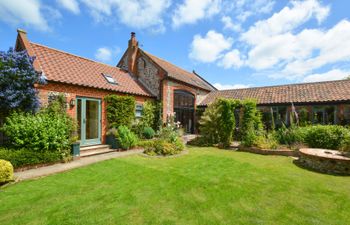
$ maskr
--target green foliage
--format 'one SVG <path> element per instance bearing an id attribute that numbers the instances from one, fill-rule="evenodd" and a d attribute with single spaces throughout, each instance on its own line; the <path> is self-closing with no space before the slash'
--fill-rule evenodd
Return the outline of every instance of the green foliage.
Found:
<path id="1" fill-rule="evenodd" d="M 293 125 L 288 128 L 283 124 L 281 128 L 276 131 L 275 134 L 276 138 L 280 144 L 288 145 L 290 146 L 303 143 L 305 138 L 306 132 L 305 134 L 306 129 L 303 129 L 294 125 Z"/>
<path id="2" fill-rule="evenodd" d="M 307 109 L 308 108 L 303 107 L 299 110 L 298 114 L 299 122 L 299 126 L 305 126 L 309 124 L 310 124 L 309 117 L 309 113 Z"/>
<path id="3" fill-rule="evenodd" d="M 10 140 L 11 145 L 15 148 L 27 148 L 36 151 L 43 151 L 43 150 L 64 152 L 65 150 L 70 149 L 70 145 L 71 143 L 70 138 L 75 128 L 73 120 L 65 114 L 55 113 L 44 110 L 36 114 L 26 113 L 19 113 L 15 112 L 10 115 L 6 120 L 2 130 Z"/>
<path id="4" fill-rule="evenodd" d="M 108 124 L 110 128 L 115 127 L 124 126 L 131 127 L 131 125 L 135 117 L 135 98 L 131 96 L 130 96 L 107 95 L 105 98 L 107 105 L 106 109 L 107 113 L 107 118 Z"/>
<path id="5" fill-rule="evenodd" d="M 0 160 L 0 184 L 3 184 L 9 182 L 13 180 L 13 174 L 14 172 L 12 164 L 8 161 L 1 159 Z"/>
<path id="6" fill-rule="evenodd" d="M 38 164 L 45 163 L 57 162 L 63 159 L 64 157 L 62 154 L 56 151 L 53 152 L 49 151 L 34 151 L 30 149 L 25 148 L 21 149 L 10 149 L 0 148 L 0 158 L 11 162 L 15 169 L 16 168 L 32 165 Z"/>
<path id="7" fill-rule="evenodd" d="M 255 143 L 252 143 L 256 146 L 262 149 L 277 149 L 279 145 L 278 141 L 275 135 L 274 136 L 274 132 L 270 133 L 265 134 L 267 135 L 261 135 L 257 137 Z"/>
<path id="8" fill-rule="evenodd" d="M 166 140 L 160 139 L 152 142 L 151 144 L 147 145 L 146 145 L 144 153 L 150 155 L 161 155 L 165 156 L 170 155 L 174 155 L 179 153 L 184 150 L 184 146 L 183 142 L 179 139 L 175 140 L 174 142 L 170 142 Z"/>
<path id="9" fill-rule="evenodd" d="M 155 133 L 155 131 L 150 127 L 145 127 L 143 131 L 143 137 L 145 137 L 147 139 L 152 139 L 154 137 Z"/>
<path id="10" fill-rule="evenodd" d="M 201 136 L 202 134 L 203 139 L 207 140 L 208 145 L 209 144 L 215 144 L 219 142 L 219 118 L 219 111 L 218 107 L 219 105 L 218 101 L 215 101 L 206 108 L 199 121 L 199 129 Z"/>
<path id="11" fill-rule="evenodd" d="M 153 128 L 153 130 L 158 130 L 160 126 L 161 123 L 158 121 L 161 119 L 160 114 L 160 104 L 159 102 L 151 101 L 146 101 L 143 105 L 142 117 L 141 118 L 139 122 L 139 123 L 142 128 L 149 127 Z"/>
<path id="12" fill-rule="evenodd" d="M 131 132 L 127 126 L 119 126 L 118 129 L 117 135 L 117 139 L 121 147 L 121 148 L 126 150 L 136 146 L 138 141 L 137 136 L 132 132 Z"/>
<path id="13" fill-rule="evenodd" d="M 224 148 L 226 148 L 230 146 L 234 132 L 235 128 L 235 118 L 234 114 L 235 110 L 239 105 L 240 104 L 238 100 L 224 99 L 218 99 L 218 125 L 219 145 Z"/>
<path id="14" fill-rule="evenodd" d="M 350 137 L 350 133 L 349 129 L 346 128 L 338 125 L 317 125 L 313 126 L 305 127 L 301 128 L 306 130 L 305 135 L 305 143 L 310 147 L 314 148 L 335 149 L 335 150 L 340 149 L 349 141 Z"/>
<path id="15" fill-rule="evenodd" d="M 187 145 L 197 146 L 204 147 L 212 146 L 214 144 L 210 142 L 205 137 L 201 136 L 197 136 L 197 137 L 187 142 Z"/>
<path id="16" fill-rule="evenodd" d="M 241 124 L 240 128 L 242 143 L 245 146 L 249 147 L 255 144 L 260 136 L 263 134 L 263 127 L 261 119 L 261 115 L 259 111 L 257 110 L 256 101 L 252 100 L 243 100 L 242 105 L 243 115 L 241 119 Z"/>

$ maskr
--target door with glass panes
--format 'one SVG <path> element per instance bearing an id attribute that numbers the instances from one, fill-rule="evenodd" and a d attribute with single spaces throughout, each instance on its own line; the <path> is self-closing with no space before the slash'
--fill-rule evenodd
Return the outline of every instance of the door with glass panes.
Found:
<path id="1" fill-rule="evenodd" d="M 97 99 L 90 98 L 78 97 L 76 107 L 77 105 L 77 112 L 78 134 L 81 146 L 101 144 L 101 100 Z"/>

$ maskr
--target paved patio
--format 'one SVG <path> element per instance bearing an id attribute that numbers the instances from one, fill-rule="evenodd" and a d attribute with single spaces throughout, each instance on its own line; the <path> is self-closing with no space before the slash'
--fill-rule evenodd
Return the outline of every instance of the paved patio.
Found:
<path id="1" fill-rule="evenodd" d="M 134 149 L 136 150 L 132 150 L 121 152 L 113 152 L 87 157 L 82 158 L 66 163 L 61 163 L 39 168 L 33 169 L 17 172 L 14 174 L 17 181 L 31 179 L 33 179 L 45 176 L 52 174 L 58 173 L 77 168 L 85 166 L 99 162 L 114 158 L 117 158 L 132 155 L 141 153 L 144 149 Z"/>

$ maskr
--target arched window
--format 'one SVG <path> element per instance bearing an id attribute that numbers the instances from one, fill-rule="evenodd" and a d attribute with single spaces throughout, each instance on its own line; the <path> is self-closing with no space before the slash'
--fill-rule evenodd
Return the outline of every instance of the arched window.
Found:
<path id="1" fill-rule="evenodd" d="M 185 132 L 189 133 L 193 133 L 194 131 L 194 114 L 195 100 L 195 96 L 191 93 L 187 91 L 183 90 L 175 90 L 174 93 L 174 104 L 175 120 L 176 122 L 180 122 L 180 124 L 185 130 Z"/>

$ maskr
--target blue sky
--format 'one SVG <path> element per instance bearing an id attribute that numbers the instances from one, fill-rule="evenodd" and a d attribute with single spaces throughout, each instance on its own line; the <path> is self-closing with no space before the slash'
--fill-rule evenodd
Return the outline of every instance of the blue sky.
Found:
<path id="1" fill-rule="evenodd" d="M 350 4 L 349 0 L 319 1 L 315 0 L 297 1 L 275 0 L 184 0 L 178 1 L 168 0 L 50 0 L 0 0 L 0 50 L 5 50 L 14 45 L 17 27 L 26 30 L 31 41 L 109 64 L 116 65 L 126 48 L 131 31 L 135 32 L 140 45 L 145 50 L 190 71 L 194 70 L 220 89 L 261 86 L 292 83 L 341 79 L 350 75 L 350 20 L 348 11 Z"/>

